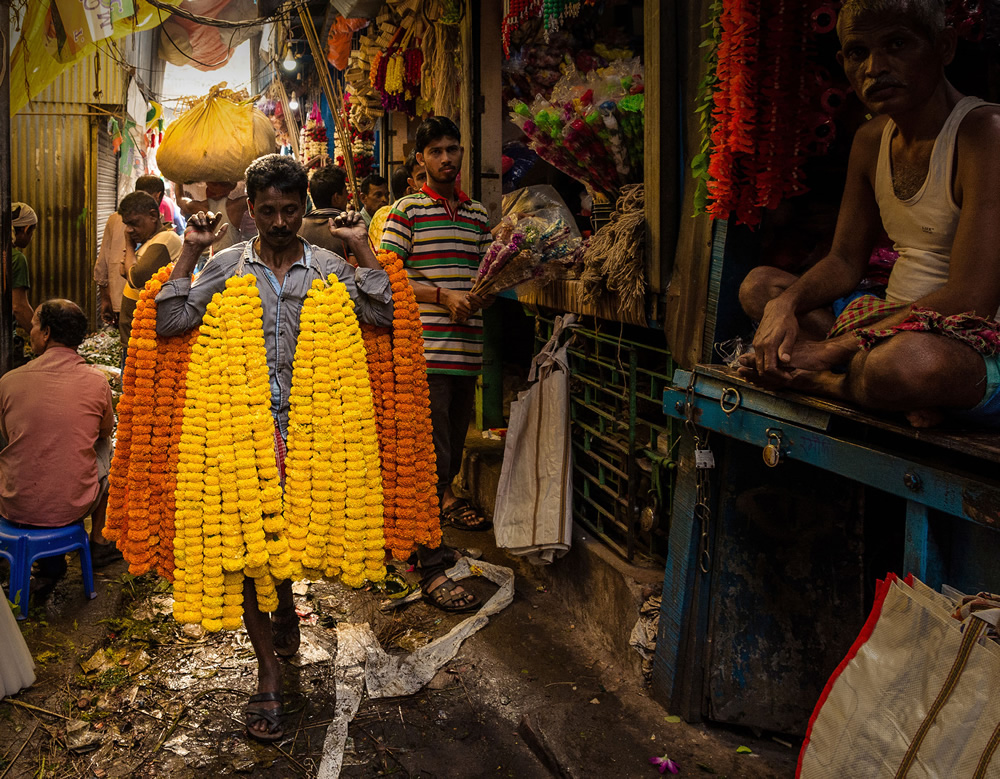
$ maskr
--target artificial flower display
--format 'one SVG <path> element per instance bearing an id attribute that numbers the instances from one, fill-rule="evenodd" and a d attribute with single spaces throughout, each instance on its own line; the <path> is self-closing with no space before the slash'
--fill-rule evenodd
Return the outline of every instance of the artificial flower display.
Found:
<path id="1" fill-rule="evenodd" d="M 382 476 L 374 407 L 360 328 L 346 287 L 332 274 L 326 282 L 314 280 L 300 313 L 300 330 L 293 367 L 285 487 L 285 523 L 288 530 L 288 549 L 293 564 L 308 578 L 339 576 L 344 583 L 357 588 L 367 581 L 380 581 L 385 578 L 384 553 Z"/>
<path id="2" fill-rule="evenodd" d="M 118 405 L 117 441 L 109 475 L 110 486 L 105 537 L 115 542 L 129 564 L 130 573 L 137 575 L 153 569 L 169 580 L 173 575 L 174 501 L 182 417 L 185 400 L 185 380 L 194 334 L 165 338 L 158 337 L 155 330 L 156 314 L 155 297 L 171 271 L 168 265 L 156 273 L 141 293 L 135 312 L 123 377 L 123 393 Z"/>
<path id="3" fill-rule="evenodd" d="M 437 479 L 430 420 L 430 403 L 423 346 L 422 327 L 415 295 L 406 276 L 402 261 L 394 252 L 380 251 L 377 257 L 390 278 L 394 309 L 392 328 L 381 328 L 364 325 L 369 374 L 376 411 L 381 454 L 386 545 L 396 559 L 407 560 L 418 543 L 435 549 L 441 543 L 439 506 L 436 489 Z"/>

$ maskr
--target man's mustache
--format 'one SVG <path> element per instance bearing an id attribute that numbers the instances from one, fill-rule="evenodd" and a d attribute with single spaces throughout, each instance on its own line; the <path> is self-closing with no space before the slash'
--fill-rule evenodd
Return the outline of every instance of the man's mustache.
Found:
<path id="1" fill-rule="evenodd" d="M 883 79 L 878 79 L 865 89 L 864 93 L 866 98 L 875 92 L 887 88 L 900 88 L 904 86 L 904 84 L 897 80 L 888 78 L 881 78 Z"/>

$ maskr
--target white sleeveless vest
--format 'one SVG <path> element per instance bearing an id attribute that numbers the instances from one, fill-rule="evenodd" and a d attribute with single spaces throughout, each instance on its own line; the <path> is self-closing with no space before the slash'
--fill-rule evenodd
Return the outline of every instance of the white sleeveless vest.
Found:
<path id="1" fill-rule="evenodd" d="M 954 200 L 952 187 L 957 133 L 961 122 L 969 112 L 988 103 L 976 97 L 968 96 L 958 102 L 943 126 L 934 144 L 926 178 L 919 191 L 908 200 L 900 200 L 893 191 L 890 146 L 897 125 L 890 119 L 886 124 L 882 136 L 875 177 L 875 193 L 883 225 L 899 256 L 890 274 L 886 295 L 888 303 L 908 304 L 941 288 L 948 281 L 951 252 L 961 210 Z"/>

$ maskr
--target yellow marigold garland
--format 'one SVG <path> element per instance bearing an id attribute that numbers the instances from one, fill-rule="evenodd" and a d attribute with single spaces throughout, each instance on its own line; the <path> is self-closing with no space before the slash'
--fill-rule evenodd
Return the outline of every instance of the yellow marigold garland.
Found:
<path id="1" fill-rule="evenodd" d="M 243 576 L 253 577 L 261 612 L 277 609 L 276 579 L 287 579 L 292 569 L 280 522 L 281 490 L 274 454 L 274 433 L 262 322 L 262 310 L 254 276 L 227 279 L 225 292 L 217 293 L 209 304 L 192 354 L 180 444 L 179 469 L 175 498 L 177 506 L 177 529 L 174 545 L 176 562 L 174 615 L 180 622 L 200 622 L 207 630 L 236 629 L 241 625 Z"/>
<path id="2" fill-rule="evenodd" d="M 417 543 L 434 548 L 441 543 L 439 508 L 436 487 L 437 480 L 430 417 L 430 405 L 423 345 L 422 327 L 415 295 L 404 270 L 402 261 L 394 252 L 380 251 L 377 257 L 390 278 L 394 308 L 391 344 L 387 354 L 377 332 L 367 339 L 369 368 L 372 384 L 377 385 L 382 404 L 376 408 L 381 415 L 380 427 L 383 432 L 379 439 L 381 445 L 385 491 L 385 518 L 387 543 L 395 559 L 408 559 Z"/>
<path id="3" fill-rule="evenodd" d="M 326 283 L 316 280 L 306 297 L 300 317 L 300 333 L 293 367 L 285 490 L 285 512 L 291 556 L 308 578 L 341 576 L 343 583 L 359 588 L 365 580 L 379 581 L 385 577 L 381 473 L 373 405 L 360 330 L 347 289 L 333 274 Z"/>

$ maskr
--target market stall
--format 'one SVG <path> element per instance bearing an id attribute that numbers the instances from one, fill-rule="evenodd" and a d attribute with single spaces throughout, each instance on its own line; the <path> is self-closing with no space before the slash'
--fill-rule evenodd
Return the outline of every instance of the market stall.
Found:
<path id="1" fill-rule="evenodd" d="M 690 719 L 702 718 L 801 735 L 830 674 L 848 652 L 876 595 L 874 581 L 889 572 L 911 573 L 935 587 L 947 582 L 963 592 L 997 588 L 995 567 L 986 561 L 997 554 L 994 465 L 995 436 L 980 430 L 917 431 L 898 415 L 878 414 L 796 393 L 770 391 L 742 380 L 729 367 L 752 338 L 752 327 L 738 300 L 739 285 L 754 266 L 765 263 L 799 273 L 825 254 L 834 228 L 852 136 L 867 117 L 836 63 L 835 9 L 822 2 L 798 5 L 765 2 L 704 4 L 706 60 L 698 77 L 700 121 L 691 160 L 696 179 L 689 202 L 716 220 L 700 239 L 712 242 L 711 262 L 686 268 L 683 287 L 672 290 L 690 311 L 704 310 L 703 321 L 676 352 L 687 371 L 677 371 L 662 397 L 664 416 L 683 424 L 653 687 L 672 710 Z M 976 37 L 984 31 L 979 4 L 951 3 L 948 8 L 963 39 L 948 77 L 965 92 L 990 95 L 996 90 L 981 62 L 993 55 Z M 883 287 L 896 252 L 878 244 L 870 259 L 861 289 Z M 675 344 L 683 332 L 668 327 L 668 335 Z"/>

